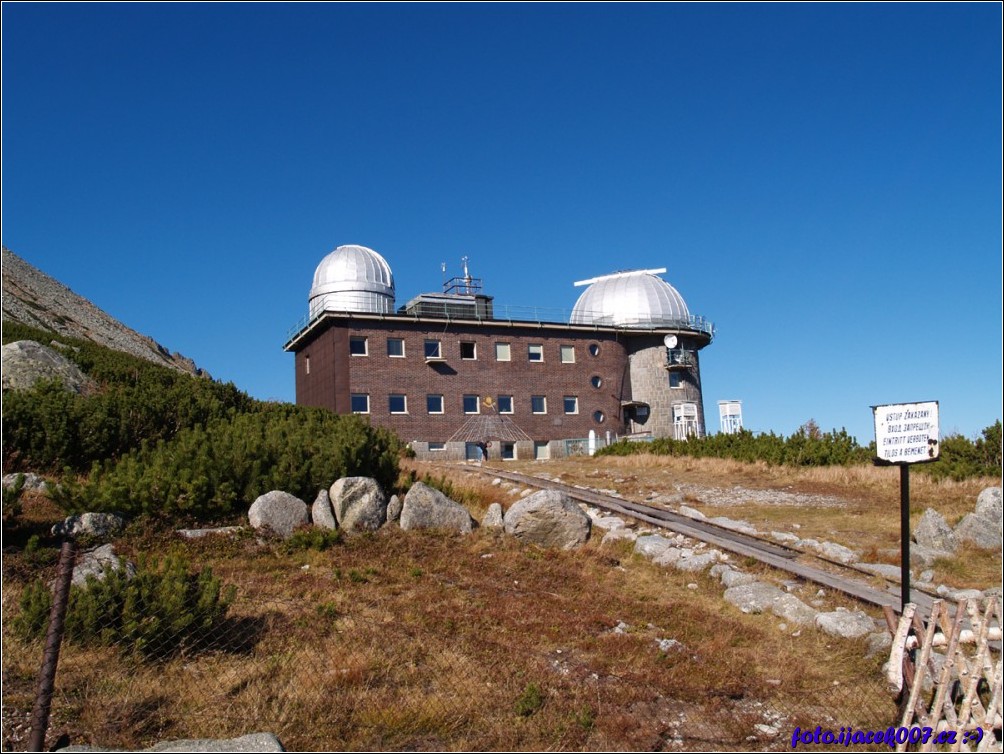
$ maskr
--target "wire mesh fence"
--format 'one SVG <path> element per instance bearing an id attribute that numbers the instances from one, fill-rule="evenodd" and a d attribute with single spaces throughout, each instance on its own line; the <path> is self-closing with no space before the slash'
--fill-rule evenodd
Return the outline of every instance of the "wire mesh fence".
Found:
<path id="1" fill-rule="evenodd" d="M 462 589 L 447 579 L 435 585 L 458 609 L 443 610 L 443 602 L 417 599 L 407 612 L 378 601 L 329 599 L 307 588 L 295 597 L 274 595 L 258 574 L 228 573 L 235 594 L 208 584 L 204 574 L 189 574 L 181 597 L 169 566 L 161 566 L 159 581 L 140 569 L 128 587 L 91 587 L 93 596 L 71 600 L 53 698 L 48 740 L 133 749 L 169 739 L 234 737 L 257 731 L 273 732 L 290 750 L 791 750 L 794 729 L 882 728 L 894 724 L 898 709 L 878 675 L 868 675 L 833 685 L 793 688 L 790 682 L 746 688 L 739 682 L 698 691 L 680 680 L 698 664 L 723 658 L 691 656 L 681 643 L 655 638 L 646 629 L 619 636 L 604 625 L 585 638 L 559 625 L 543 628 L 519 617 L 551 606 L 560 611 L 567 596 L 516 585 Z M 18 604 L 5 597 L 4 646 L 4 750 L 25 750 L 43 641 L 25 635 L 23 590 Z M 510 619 L 475 626 L 464 616 L 492 605 Z M 347 584 L 369 578 L 365 569 L 340 575 Z M 297 575 L 288 577 L 296 594 Z"/>

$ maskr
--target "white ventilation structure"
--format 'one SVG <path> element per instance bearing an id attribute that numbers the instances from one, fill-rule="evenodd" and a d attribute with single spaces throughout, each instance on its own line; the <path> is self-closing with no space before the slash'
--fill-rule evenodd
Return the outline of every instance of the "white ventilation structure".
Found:
<path id="1" fill-rule="evenodd" d="M 720 415 L 720 431 L 725 434 L 736 434 L 743 429 L 742 408 L 742 400 L 723 400 L 718 402 Z"/>
<path id="2" fill-rule="evenodd" d="M 674 437 L 677 440 L 685 440 L 691 437 L 700 437 L 700 431 L 697 407 L 695 403 L 675 403 L 673 406 L 673 415 Z"/>

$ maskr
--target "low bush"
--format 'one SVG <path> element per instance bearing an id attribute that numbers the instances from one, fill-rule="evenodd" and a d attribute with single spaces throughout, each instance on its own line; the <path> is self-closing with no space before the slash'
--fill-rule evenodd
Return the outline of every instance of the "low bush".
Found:
<path id="1" fill-rule="evenodd" d="M 146 660 L 165 659 L 185 650 L 196 650 L 210 638 L 212 630 L 223 620 L 234 595 L 234 587 L 224 588 L 208 567 L 197 573 L 190 573 L 186 561 L 169 555 L 160 563 L 141 562 L 133 578 L 128 578 L 123 570 L 107 572 L 103 581 L 90 577 L 86 588 L 72 587 L 65 622 L 65 636 L 67 640 L 83 644 L 115 645 Z M 20 601 L 21 611 L 12 624 L 15 631 L 25 639 L 40 639 L 46 634 L 53 597 L 45 580 L 38 579 L 25 588 Z"/>

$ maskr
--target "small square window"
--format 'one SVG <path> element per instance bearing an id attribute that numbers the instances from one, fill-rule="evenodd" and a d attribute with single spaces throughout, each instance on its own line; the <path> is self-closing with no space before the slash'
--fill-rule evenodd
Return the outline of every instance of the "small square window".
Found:
<path id="1" fill-rule="evenodd" d="M 513 414 L 514 412 L 513 395 L 499 395 L 497 404 L 499 414 Z"/>
<path id="2" fill-rule="evenodd" d="M 368 355 L 367 338 L 363 336 L 351 336 L 349 340 L 349 348 L 351 356 L 364 356 Z"/>
<path id="3" fill-rule="evenodd" d="M 496 358 L 497 361 L 511 361 L 511 351 L 509 343 L 499 342 L 495 344 Z"/>
<path id="4" fill-rule="evenodd" d="M 369 394 L 363 394 L 355 393 L 351 394 L 350 405 L 352 413 L 359 414 L 369 414 Z"/>
<path id="5" fill-rule="evenodd" d="M 405 395 L 401 394 L 391 394 L 388 401 L 389 407 L 389 412 L 392 414 L 407 414 L 407 400 Z"/>
<path id="6" fill-rule="evenodd" d="M 465 394 L 463 397 L 463 410 L 465 414 L 479 414 L 479 396 L 475 395 Z"/>
<path id="7" fill-rule="evenodd" d="M 576 396 L 564 396 L 563 402 L 564 406 L 564 414 L 578 414 L 578 400 Z"/>
<path id="8" fill-rule="evenodd" d="M 528 359 L 532 362 L 541 362 L 544 360 L 543 353 L 543 348 L 542 344 L 530 344 L 528 347 Z"/>
<path id="9" fill-rule="evenodd" d="M 560 345 L 560 355 L 561 363 L 575 363 L 575 350 L 573 345 Z"/>
<path id="10" fill-rule="evenodd" d="M 671 388 L 681 388 L 681 376 L 679 372 L 675 371 L 671 371 L 669 374 L 669 384 Z"/>
<path id="11" fill-rule="evenodd" d="M 514 460 L 516 457 L 515 443 L 511 442 L 501 442 L 500 455 L 503 460 Z"/>
<path id="12" fill-rule="evenodd" d="M 442 358 L 441 347 L 441 342 L 438 340 L 426 340 L 424 344 L 424 355 L 426 359 L 438 359 Z"/>
<path id="13" fill-rule="evenodd" d="M 433 452 L 437 451 L 441 451 L 445 450 L 445 442 L 428 442 L 428 450 Z"/>
<path id="14" fill-rule="evenodd" d="M 533 414 L 547 414 L 546 405 L 546 396 L 535 395 L 531 397 L 531 409 Z"/>
<path id="15" fill-rule="evenodd" d="M 443 395 L 431 395 L 427 395 L 427 412 L 430 414 L 444 414 L 444 399 Z"/>
<path id="16" fill-rule="evenodd" d="M 310 375 L 310 357 L 308 353 L 304 358 L 305 374 Z"/>
<path id="17" fill-rule="evenodd" d="M 476 343 L 472 342 L 460 342 L 460 355 L 462 360 L 476 360 Z"/>
<path id="18" fill-rule="evenodd" d="M 405 357 L 405 349 L 404 340 L 400 338 L 387 338 L 387 356 L 395 358 L 401 358 Z"/>

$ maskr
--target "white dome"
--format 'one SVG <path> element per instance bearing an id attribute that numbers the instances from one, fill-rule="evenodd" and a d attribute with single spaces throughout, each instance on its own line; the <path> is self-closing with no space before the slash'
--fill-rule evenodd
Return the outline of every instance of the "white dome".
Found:
<path id="1" fill-rule="evenodd" d="M 570 324 L 605 325 L 646 328 L 671 327 L 689 327 L 691 318 L 686 303 L 674 287 L 654 274 L 666 269 L 621 272 L 596 278 L 584 283 L 592 283 L 580 296 L 573 309 Z"/>
<path id="2" fill-rule="evenodd" d="M 392 271 L 385 259 L 374 250 L 359 245 L 343 245 L 328 254 L 316 268 L 309 296 L 309 309 L 312 317 L 326 310 L 377 313 L 394 313 L 395 291 Z"/>

